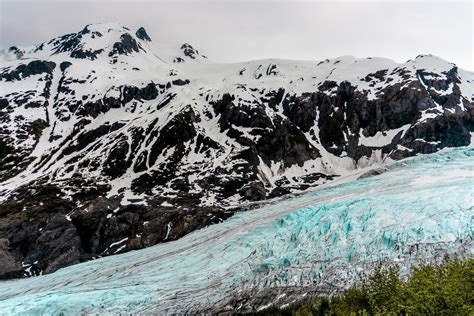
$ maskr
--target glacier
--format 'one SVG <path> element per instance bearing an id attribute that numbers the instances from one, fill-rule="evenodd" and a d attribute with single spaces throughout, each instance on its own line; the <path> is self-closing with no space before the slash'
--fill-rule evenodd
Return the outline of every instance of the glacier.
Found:
<path id="1" fill-rule="evenodd" d="M 474 147 L 462 147 L 428 155 L 418 156 L 362 172 L 355 180 L 328 185 L 304 194 L 274 201 L 262 207 L 235 215 L 226 221 L 194 232 L 180 239 L 144 249 L 82 263 L 61 269 L 54 273 L 32 278 L 0 282 L 0 312 L 7 314 L 20 314 L 99 313 L 103 314 L 152 312 L 162 314 L 194 312 L 211 312 L 262 307 L 269 304 L 285 304 L 298 297 L 316 293 L 336 294 L 353 284 L 380 263 L 398 265 L 401 274 L 407 274 L 413 266 L 431 262 L 441 262 L 445 256 L 468 258 L 473 257 L 474 179 Z"/>

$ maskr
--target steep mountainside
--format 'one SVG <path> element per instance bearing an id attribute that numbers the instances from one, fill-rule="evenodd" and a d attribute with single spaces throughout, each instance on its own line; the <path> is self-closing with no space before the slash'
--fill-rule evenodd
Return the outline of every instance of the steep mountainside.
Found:
<path id="1" fill-rule="evenodd" d="M 469 147 L 410 158 L 402 162 L 396 162 L 376 169 L 379 174 L 339 185 L 332 185 L 299 196 L 236 215 L 224 222 L 192 233 L 178 240 L 123 254 L 102 258 L 68 267 L 49 275 L 0 283 L 0 310 L 6 314 L 94 314 L 225 315 L 260 309 L 273 304 L 278 307 L 320 295 L 327 295 L 340 293 L 381 263 L 385 266 L 398 266 L 403 277 L 414 267 L 424 264 L 442 262 L 446 256 L 463 259 L 472 258 L 474 227 L 472 218 L 474 205 L 472 191 L 474 160 L 474 147 Z M 460 304 L 452 296 L 444 294 L 438 306 Z M 458 292 L 461 297 L 468 297 L 473 284 L 465 284 Z M 390 295 L 389 285 L 372 289 L 380 295 Z M 432 282 L 426 276 L 419 281 L 421 287 Z M 360 302 L 359 296 L 352 296 L 354 305 Z M 453 280 L 460 274 L 450 274 Z M 423 315 L 429 310 L 424 306 Z"/>
<path id="2" fill-rule="evenodd" d="M 81 32 L 62 36 L 32 48 L 11 48 L 4 54 L 0 74 L 0 237 L 0 277 L 12 277 L 51 272 L 60 267 L 92 258 L 144 247 L 178 238 L 191 231 L 224 220 L 250 202 L 296 193 L 364 168 L 422 153 L 431 153 L 443 148 L 469 145 L 474 127 L 474 74 L 434 56 L 422 55 L 401 65 L 383 58 L 359 59 L 347 56 L 321 61 L 262 60 L 229 64 L 213 63 L 188 43 L 161 49 L 142 28 L 135 32 L 115 24 L 87 25 Z"/>

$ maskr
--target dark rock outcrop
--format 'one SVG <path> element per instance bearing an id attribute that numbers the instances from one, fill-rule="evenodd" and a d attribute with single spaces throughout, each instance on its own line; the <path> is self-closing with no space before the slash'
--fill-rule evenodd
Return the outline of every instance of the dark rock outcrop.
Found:
<path id="1" fill-rule="evenodd" d="M 4 80 L 9 81 L 19 80 L 30 76 L 42 74 L 47 73 L 51 74 L 54 69 L 56 65 L 54 62 L 50 61 L 34 60 L 27 64 L 23 64 L 19 66 L 13 70 L 7 69 L 0 73 L 0 80 Z"/>
<path id="2" fill-rule="evenodd" d="M 140 39 L 147 41 L 151 41 L 151 39 L 144 28 L 142 27 L 140 27 L 136 32 L 136 36 Z"/>
<path id="3" fill-rule="evenodd" d="M 188 43 L 184 43 L 183 45 L 182 43 L 181 49 L 184 55 L 184 56 L 188 57 L 192 59 L 196 59 L 197 56 L 200 56 L 204 58 L 208 58 L 207 57 L 199 54 L 199 51 L 198 51 L 189 44 Z"/>
<path id="4" fill-rule="evenodd" d="M 140 47 L 136 40 L 135 40 L 130 34 L 126 33 L 122 35 L 121 34 L 120 41 L 115 43 L 114 42 L 113 49 L 109 54 L 109 56 L 113 56 L 114 54 L 127 55 L 128 55 L 134 52 L 139 52 Z"/>

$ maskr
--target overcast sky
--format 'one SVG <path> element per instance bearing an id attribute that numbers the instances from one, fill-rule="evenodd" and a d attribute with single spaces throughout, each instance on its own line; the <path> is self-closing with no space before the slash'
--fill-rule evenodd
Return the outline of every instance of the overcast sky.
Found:
<path id="1" fill-rule="evenodd" d="M 86 24 L 100 22 L 116 22 L 134 29 L 144 26 L 157 47 L 161 41 L 188 42 L 215 61 L 238 61 L 263 58 L 320 59 L 331 58 L 343 55 L 353 55 L 358 57 L 377 56 L 386 57 L 402 62 L 421 54 L 431 53 L 452 62 L 465 69 L 474 70 L 473 55 L 473 6 L 472 1 L 382 1 L 291 1 L 234 1 L 230 0 L 210 1 L 187 1 L 183 0 L 165 1 L 156 0 L 152 1 L 122 1 L 100 0 L 90 1 L 64 0 L 60 1 L 40 0 L 0 0 L 0 47 L 5 48 L 14 45 L 28 45 L 46 41 L 56 36 L 81 30 Z"/>

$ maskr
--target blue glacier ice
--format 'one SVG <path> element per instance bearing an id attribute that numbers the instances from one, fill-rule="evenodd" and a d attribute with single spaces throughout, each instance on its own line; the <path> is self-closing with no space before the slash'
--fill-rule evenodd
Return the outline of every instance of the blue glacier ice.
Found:
<path id="1" fill-rule="evenodd" d="M 474 177 L 474 147 L 465 147 L 446 152 L 415 157 L 378 168 L 379 175 L 362 177 L 358 180 L 320 189 L 298 196 L 269 204 L 262 208 L 237 214 L 225 222 L 192 233 L 179 240 L 136 251 L 100 259 L 68 267 L 51 274 L 32 278 L 0 282 L 0 312 L 7 314 L 107 313 L 132 312 L 180 313 L 186 311 L 207 311 L 233 305 L 239 296 L 257 296 L 265 291 L 278 290 L 270 293 L 281 293 L 275 300 L 285 295 L 285 291 L 300 289 L 322 289 L 328 293 L 336 293 L 356 281 L 380 262 L 398 265 L 405 274 L 412 266 L 428 262 L 439 262 L 446 255 L 468 258 L 473 257 Z"/>

